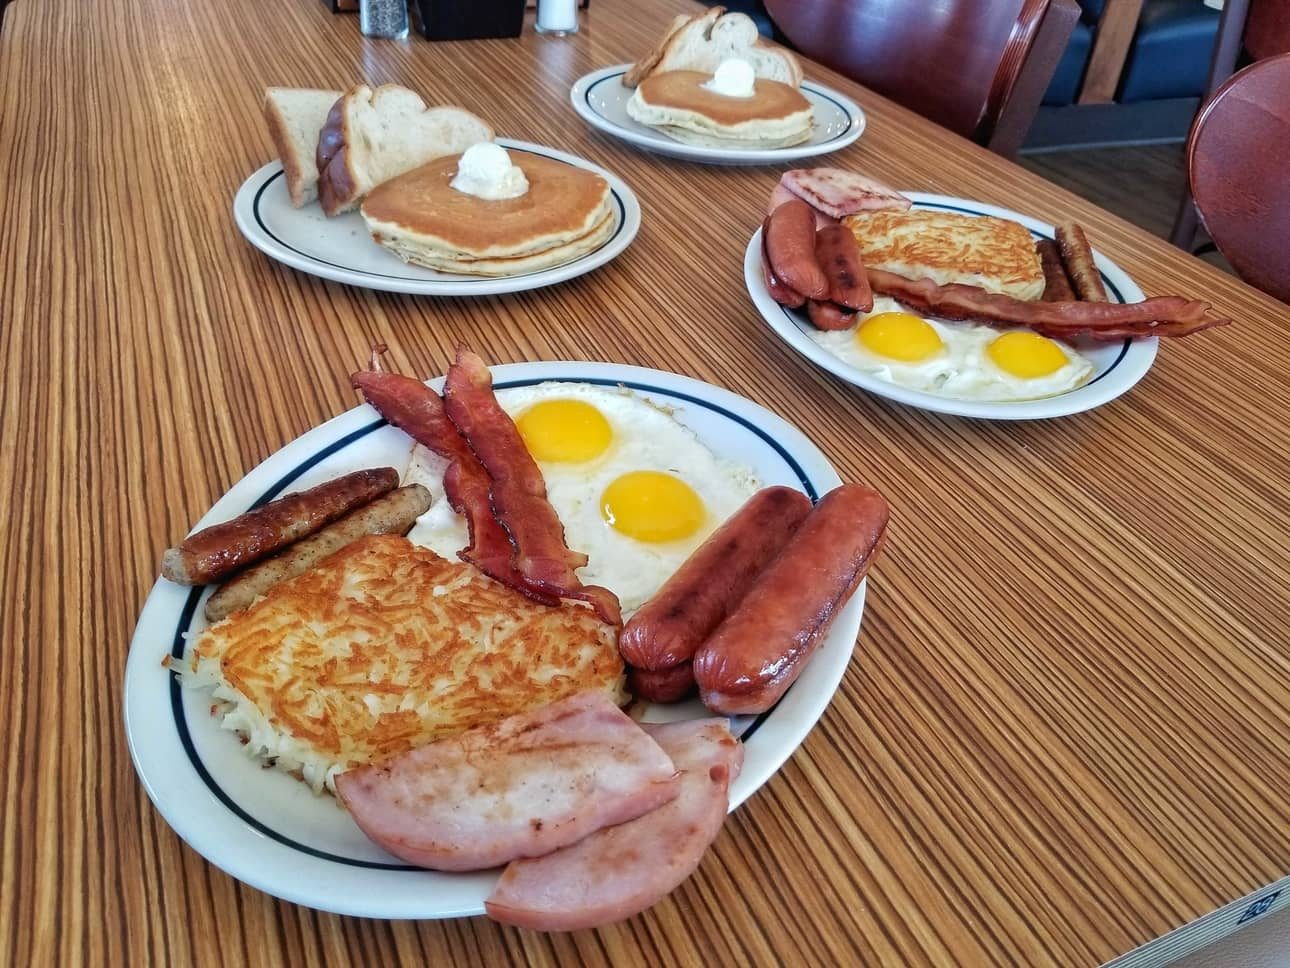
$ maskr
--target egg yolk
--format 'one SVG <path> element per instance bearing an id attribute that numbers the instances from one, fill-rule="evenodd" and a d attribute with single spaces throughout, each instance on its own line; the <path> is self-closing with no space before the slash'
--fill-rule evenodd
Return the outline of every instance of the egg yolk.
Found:
<path id="1" fill-rule="evenodd" d="M 703 523 L 706 513 L 701 497 L 687 484 L 673 475 L 656 471 L 633 471 L 618 477 L 607 486 L 601 498 L 601 510 L 604 520 L 619 532 L 642 542 L 659 543 L 680 539 L 695 533 Z"/>
<path id="2" fill-rule="evenodd" d="M 1011 331 L 998 336 L 987 347 L 986 352 L 993 363 L 1007 374 L 1023 379 L 1033 379 L 1049 375 L 1059 370 L 1067 364 L 1068 358 L 1061 348 L 1051 340 L 1030 331 Z"/>
<path id="3" fill-rule="evenodd" d="M 529 452 L 537 461 L 573 463 L 589 461 L 602 453 L 611 445 L 613 434 L 609 422 L 597 408 L 582 401 L 569 399 L 554 399 L 537 403 L 519 415 L 516 425 Z"/>
<path id="4" fill-rule="evenodd" d="M 904 312 L 883 312 L 865 319 L 857 329 L 856 338 L 860 344 L 874 354 L 903 362 L 916 362 L 926 359 L 942 349 L 943 343 L 935 329 L 922 318 Z"/>

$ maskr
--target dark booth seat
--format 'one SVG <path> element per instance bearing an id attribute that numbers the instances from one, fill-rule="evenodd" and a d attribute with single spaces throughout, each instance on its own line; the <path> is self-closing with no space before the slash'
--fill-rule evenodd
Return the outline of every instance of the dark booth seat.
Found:
<path id="1" fill-rule="evenodd" d="M 1198 97 L 1204 93 L 1213 48 L 1217 35 L 1220 12 L 1204 5 L 1203 0 L 1145 0 L 1116 97 L 1118 103 Z M 1076 102 L 1095 36 L 1095 27 L 1103 8 L 1103 0 L 1078 0 L 1084 12 L 1074 31 L 1043 100 L 1045 106 L 1064 106 Z"/>
<path id="2" fill-rule="evenodd" d="M 1121 103 L 1179 97 L 1198 97 L 1204 93 L 1221 12 L 1204 5 L 1200 0 L 1149 0 L 1144 5 L 1137 32 L 1127 58 L 1118 99 Z"/>

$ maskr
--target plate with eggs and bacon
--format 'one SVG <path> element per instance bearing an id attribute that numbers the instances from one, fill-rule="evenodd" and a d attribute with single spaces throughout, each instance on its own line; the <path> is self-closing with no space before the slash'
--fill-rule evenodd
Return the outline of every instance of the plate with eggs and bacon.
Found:
<path id="1" fill-rule="evenodd" d="M 205 858 L 251 886 L 305 906 L 363 917 L 432 918 L 480 915 L 533 929 L 570 930 L 610 923 L 648 909 L 697 867 L 727 816 L 776 772 L 821 716 L 849 666 L 864 608 L 866 576 L 884 541 L 889 509 L 878 491 L 841 481 L 823 454 L 795 427 L 745 398 L 693 379 L 638 367 L 599 363 L 527 363 L 493 366 L 462 347 L 442 378 L 425 383 L 387 370 L 379 349 L 349 380 L 368 402 L 304 434 L 249 472 L 170 550 L 136 627 L 125 674 L 124 714 L 132 758 L 149 797 L 176 832 Z"/>
<path id="2" fill-rule="evenodd" d="M 746 285 L 757 309 L 780 338 L 820 367 L 869 392 L 930 411 L 992 419 L 1037 419 L 1078 413 L 1111 401 L 1144 377 L 1155 359 L 1160 337 L 1183 337 L 1229 321 L 1212 315 L 1208 303 L 1171 296 L 1147 298 L 1129 276 L 1106 256 L 1092 249 L 1078 224 L 1051 225 L 1009 210 L 964 199 L 892 189 L 857 173 L 829 168 L 787 171 L 773 192 L 765 221 L 746 247 L 744 266 Z"/>

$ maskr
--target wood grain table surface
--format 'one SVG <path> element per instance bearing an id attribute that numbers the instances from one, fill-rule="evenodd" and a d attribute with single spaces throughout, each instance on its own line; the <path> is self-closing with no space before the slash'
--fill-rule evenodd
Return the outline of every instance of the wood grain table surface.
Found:
<path id="1" fill-rule="evenodd" d="M 0 314 L 3 349 L 0 710 L 7 750 L 0 773 L 0 962 L 12 965 L 449 963 L 782 964 L 1098 964 L 1290 874 L 1287 486 L 1290 344 L 1287 307 L 1063 191 L 818 67 L 806 73 L 859 99 L 870 119 L 863 139 L 831 160 L 903 187 L 995 202 L 1050 221 L 1071 216 L 1151 294 L 1179 292 L 1209 299 L 1237 324 L 1165 346 L 1138 387 L 1096 412 L 1043 423 L 994 423 L 936 416 L 871 397 L 817 370 L 768 331 L 743 288 L 742 254 L 780 169 L 703 167 L 645 155 L 585 127 L 567 98 L 577 76 L 645 51 L 682 2 L 595 0 L 578 36 L 442 44 L 365 41 L 353 16 L 331 16 L 317 0 L 101 0 L 95 3 L 19 0 L 6 11 L 0 48 Z M 605 930 L 548 936 L 471 920 L 413 923 L 357 920 L 299 908 L 240 884 L 187 848 L 152 808 L 130 765 L 121 713 L 123 667 L 136 617 L 155 579 L 159 554 L 251 467 L 299 434 L 358 402 L 345 377 L 378 338 L 391 344 L 391 365 L 425 377 L 442 373 L 453 345 L 466 341 L 491 361 L 602 360 L 662 368 L 733 389 L 789 419 L 822 447 L 844 478 L 880 487 L 894 507 L 889 544 L 872 576 L 863 628 L 849 672 L 823 719 L 786 766 L 731 818 L 695 876 L 650 912 Z M 559 287 L 506 297 L 442 300 L 372 293 L 321 281 L 272 262 L 240 238 L 230 211 L 235 189 L 273 154 L 259 111 L 265 85 L 344 87 L 355 81 L 400 82 L 488 117 L 502 135 L 554 145 L 608 166 L 639 193 L 645 220 L 636 242 L 610 266 Z"/>

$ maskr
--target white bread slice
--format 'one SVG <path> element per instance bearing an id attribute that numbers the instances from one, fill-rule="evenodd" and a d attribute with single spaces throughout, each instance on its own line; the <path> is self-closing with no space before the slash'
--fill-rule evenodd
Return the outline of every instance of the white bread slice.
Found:
<path id="1" fill-rule="evenodd" d="M 803 78 L 800 62 L 793 53 L 761 38 L 754 21 L 744 13 L 728 12 L 717 5 L 701 16 L 692 18 L 690 23 L 672 31 L 665 43 L 661 54 L 649 69 L 642 72 L 635 79 L 637 83 L 646 76 L 674 70 L 692 70 L 711 74 L 726 58 L 739 58 L 748 61 L 757 77 L 778 81 L 799 88 Z"/>
<path id="2" fill-rule="evenodd" d="M 662 57 L 674 35 L 699 17 L 679 13 L 674 18 L 666 33 L 650 52 L 631 66 L 622 79 L 622 83 L 625 87 L 634 88 L 649 75 Z"/>
<path id="3" fill-rule="evenodd" d="M 460 107 L 428 107 L 417 93 L 396 85 L 384 85 L 374 90 L 362 84 L 348 92 L 332 107 L 317 144 L 318 192 L 325 213 L 330 216 L 354 209 L 376 185 L 437 158 L 462 152 L 475 143 L 494 140 L 494 131 L 486 122 Z"/>
<path id="4" fill-rule="evenodd" d="M 342 95 L 340 91 L 282 88 L 266 88 L 263 110 L 279 158 L 284 168 L 287 186 L 292 205 L 298 209 L 317 198 L 318 169 L 316 163 L 316 151 L 319 134 L 333 105 Z"/>

